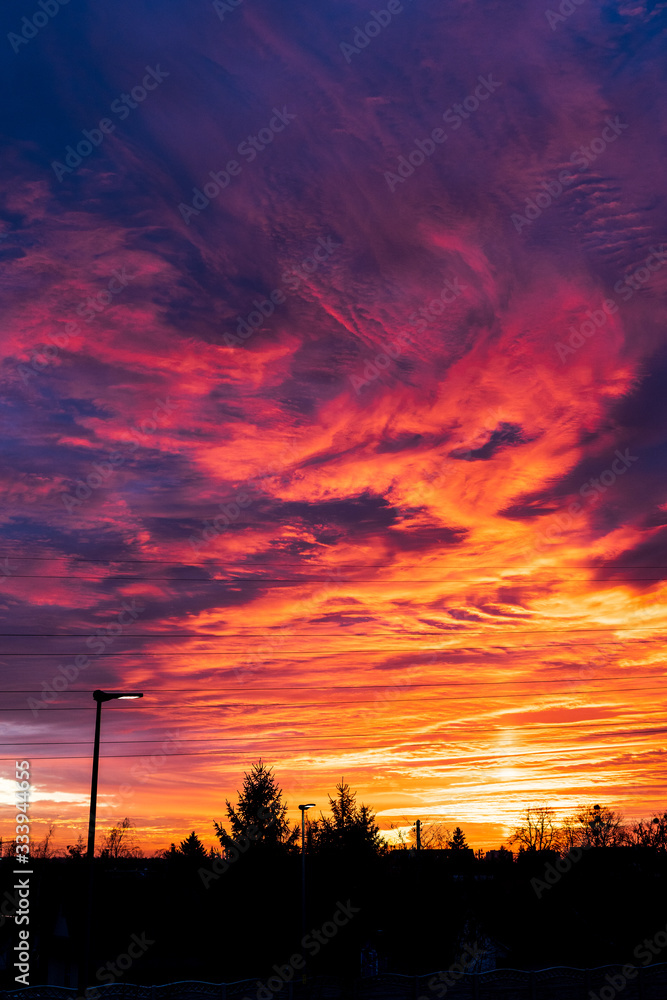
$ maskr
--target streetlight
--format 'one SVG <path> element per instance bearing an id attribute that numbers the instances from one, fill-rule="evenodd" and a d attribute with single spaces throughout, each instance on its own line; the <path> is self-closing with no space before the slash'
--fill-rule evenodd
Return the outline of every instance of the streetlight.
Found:
<path id="1" fill-rule="evenodd" d="M 85 944 L 82 963 L 79 976 L 79 992 L 83 993 L 88 984 L 88 979 L 90 960 L 91 931 L 93 912 L 93 871 L 96 813 L 101 721 L 101 709 L 103 703 L 112 700 L 131 700 L 143 698 L 143 693 L 135 692 L 106 692 L 98 689 L 93 692 L 93 697 L 96 703 L 96 717 L 93 758 L 87 852 L 86 856 L 89 867 L 88 886 L 87 916 L 85 936 Z"/>
<path id="2" fill-rule="evenodd" d="M 302 816 L 302 880 L 302 935 L 301 942 L 304 938 L 306 933 L 306 893 L 305 870 L 305 811 L 316 806 L 313 802 L 308 804 L 301 804 L 297 807 L 301 810 Z M 306 978 L 305 967 L 304 965 L 303 982 Z"/>
<path id="3" fill-rule="evenodd" d="M 97 705 L 94 744 L 90 807 L 87 852 L 87 859 L 92 862 L 94 855 L 94 848 L 99 760 L 101 713 L 102 703 L 112 700 L 130 700 L 142 698 L 144 693 L 132 692 L 105 692 L 98 689 L 93 692 L 93 697 Z"/>

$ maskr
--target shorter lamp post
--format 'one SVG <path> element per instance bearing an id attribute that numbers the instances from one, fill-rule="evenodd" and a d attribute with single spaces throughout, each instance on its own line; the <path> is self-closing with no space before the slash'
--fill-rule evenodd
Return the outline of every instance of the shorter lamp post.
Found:
<path id="1" fill-rule="evenodd" d="M 301 908 L 302 912 L 302 933 L 301 942 L 304 938 L 306 933 L 306 888 L 305 865 L 305 811 L 316 806 L 313 802 L 308 804 L 301 804 L 297 807 L 301 810 L 302 818 L 302 877 L 301 882 L 302 894 L 302 904 Z M 305 980 L 305 965 L 303 979 Z"/>

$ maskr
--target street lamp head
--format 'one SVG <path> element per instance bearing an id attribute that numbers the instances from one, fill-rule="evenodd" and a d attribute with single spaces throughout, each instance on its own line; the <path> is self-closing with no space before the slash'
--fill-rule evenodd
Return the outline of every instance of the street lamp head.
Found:
<path id="1" fill-rule="evenodd" d="M 307 810 L 307 809 L 315 807 L 316 804 L 312 803 L 308 804 L 303 804 L 298 806 L 299 809 L 303 811 Z"/>
<path id="2" fill-rule="evenodd" d="M 98 689 L 93 692 L 94 700 L 99 703 L 111 700 L 123 700 L 138 699 L 143 697 L 143 693 L 135 692 L 106 692 Z"/>

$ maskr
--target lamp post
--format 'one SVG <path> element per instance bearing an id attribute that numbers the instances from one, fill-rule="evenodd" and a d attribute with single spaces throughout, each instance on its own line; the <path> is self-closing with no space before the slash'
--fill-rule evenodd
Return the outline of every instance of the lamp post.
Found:
<path id="1" fill-rule="evenodd" d="M 98 689 L 93 692 L 93 697 L 96 702 L 96 718 L 94 744 L 89 822 L 87 849 L 87 859 L 92 862 L 94 855 L 95 826 L 96 820 L 97 788 L 99 764 L 100 732 L 101 724 L 101 709 L 103 703 L 112 700 L 138 699 L 143 697 L 143 693 L 133 692 L 105 692 Z"/>
<path id="2" fill-rule="evenodd" d="M 88 880 L 87 918 L 86 923 L 84 952 L 79 974 L 79 992 L 83 993 L 88 984 L 88 978 L 90 961 L 91 931 L 93 912 L 93 870 L 98 776 L 99 766 L 100 735 L 101 723 L 101 709 L 104 702 L 115 700 L 132 700 L 142 698 L 144 693 L 134 692 L 106 692 L 98 689 L 93 692 L 93 697 L 96 703 L 96 716 L 92 771 L 87 850 L 86 856 L 89 868 Z"/>
<path id="3" fill-rule="evenodd" d="M 301 941 L 305 937 L 306 931 L 306 892 L 305 869 L 305 811 L 315 806 L 314 802 L 308 804 L 301 804 L 297 807 L 301 810 L 302 816 L 302 877 L 301 882 L 302 894 L 302 904 L 301 908 L 302 912 L 302 932 Z M 305 983 L 305 965 L 303 979 Z"/>

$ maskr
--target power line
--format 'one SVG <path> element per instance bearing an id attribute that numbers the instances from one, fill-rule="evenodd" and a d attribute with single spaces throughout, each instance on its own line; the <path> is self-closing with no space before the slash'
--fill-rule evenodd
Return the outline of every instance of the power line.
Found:
<path id="1" fill-rule="evenodd" d="M 467 651 L 471 649 L 487 649 L 485 645 L 473 646 L 467 644 L 459 646 L 419 646 L 380 647 L 341 648 L 332 653 L 321 652 L 306 648 L 294 649 L 280 649 L 280 653 L 294 655 L 300 654 L 315 658 L 325 658 L 347 654 L 362 654 L 382 655 L 395 652 L 415 654 L 426 652 L 450 653 Z M 112 657 L 178 656 L 182 657 L 217 656 L 242 656 L 249 652 L 248 646 L 238 649 L 220 650 L 126 650 L 91 654 L 97 659 Z M 618 644 L 618 640 L 596 640 L 592 642 L 533 644 L 523 644 L 512 647 L 516 650 L 559 647 L 570 649 L 581 647 Z M 0 651 L 1 657 L 64 657 L 80 655 L 80 650 L 48 652 L 37 651 L 27 652 Z M 497 640 L 489 645 L 509 645 L 499 636 Z M 270 659 L 283 659 L 266 651 L 265 656 Z"/>
<path id="2" fill-rule="evenodd" d="M 322 691 L 337 690 L 345 690 L 392 689 L 398 686 L 402 688 L 458 687 L 525 684 L 563 684 L 572 681 L 572 676 L 560 678 L 546 678 L 506 680 L 484 680 L 464 681 L 448 680 L 437 682 L 406 682 L 398 685 L 394 684 L 322 685 L 317 688 Z M 635 674 L 627 677 L 612 675 L 601 675 L 587 679 L 580 679 L 582 683 L 597 683 L 605 680 L 614 681 L 634 681 L 638 679 L 648 679 L 659 680 L 664 678 L 663 674 L 650 673 L 641 675 Z M 228 688 L 197 688 L 165 688 L 143 688 L 144 693 L 192 693 L 197 694 L 226 692 Z M 299 685 L 286 684 L 244 688 L 245 692 L 257 692 L 285 690 L 292 691 L 313 691 L 313 685 Z M 42 694 L 44 689 L 0 689 L 0 694 Z M 58 693 L 59 695 L 80 694 L 91 694 L 92 688 L 85 689 L 69 689 Z"/>
<path id="3" fill-rule="evenodd" d="M 599 747 L 584 746 L 580 747 L 556 747 L 545 750 L 531 750 L 523 749 L 520 754 L 514 751 L 492 755 L 473 755 L 469 757 L 451 757 L 449 763 L 460 763 L 468 760 L 477 761 L 505 759 L 518 756 L 533 756 L 549 754 L 578 753 L 589 753 L 593 749 L 622 749 L 629 746 L 641 746 L 643 741 L 633 741 Z M 333 750 L 343 752 L 354 750 L 370 751 L 382 750 L 386 753 L 397 752 L 412 746 L 420 746 L 431 745 L 433 741 L 421 741 L 390 747 L 371 747 L 367 746 L 311 748 L 296 752 L 296 756 L 309 756 L 314 753 L 325 752 Z M 232 748 L 218 750 L 173 752 L 168 757 L 197 756 L 216 756 L 222 754 L 247 754 L 249 750 Z M 31 761 L 38 760 L 83 760 L 90 761 L 90 754 L 74 756 L 61 756 L 31 757 Z M 146 754 L 114 754 L 101 756 L 101 760 L 112 759 L 145 758 Z M 651 733 L 657 735 L 667 732 L 667 727 Z M 11 760 L 16 758 L 8 757 L 0 760 Z"/>
<path id="4" fill-rule="evenodd" d="M 462 579 L 455 579 L 415 580 L 411 578 L 391 579 L 366 579 L 355 577 L 346 578 L 319 577 L 307 576 L 291 578 L 257 577 L 238 577 L 231 579 L 223 579 L 208 577 L 177 577 L 141 576 L 112 573 L 106 576 L 33 574 L 12 573 L 3 579 L 69 580 L 67 581 L 86 580 L 103 583 L 124 582 L 163 582 L 178 583 L 182 582 L 215 583 L 232 587 L 241 584 L 284 584 L 291 586 L 306 583 L 328 583 L 343 586 L 349 586 L 357 584 L 380 585 L 408 584 L 413 585 L 430 585 L 446 583 L 462 583 Z M 565 583 L 650 582 L 665 582 L 662 577 L 648 578 L 636 577 L 580 578 L 568 577 Z M 490 575 L 481 569 L 475 575 L 463 578 L 469 582 Z M 599 568 L 599 572 L 604 572 L 605 568 Z M 642 572 L 647 568 L 641 567 Z"/>
<path id="5" fill-rule="evenodd" d="M 148 656 L 175 656 L 185 658 L 189 657 L 212 656 L 232 658 L 253 655 L 267 662 L 292 661 L 298 654 L 316 660 L 335 658 L 345 654 L 382 656 L 388 653 L 400 653 L 418 656 L 428 653 L 437 653 L 443 656 L 466 652 L 473 650 L 484 651 L 496 647 L 509 647 L 514 654 L 524 650 L 543 649 L 561 649 L 571 650 L 587 646 L 618 645 L 617 640 L 597 640 L 593 642 L 531 644 L 512 645 L 506 641 L 498 641 L 483 645 L 467 645 L 436 647 L 431 646 L 416 648 L 410 646 L 377 648 L 341 649 L 332 653 L 318 652 L 309 649 L 279 650 L 282 655 L 277 655 L 268 650 L 257 651 L 257 647 L 248 647 L 235 650 L 217 651 L 195 650 L 170 651 L 150 650 L 133 651 L 129 650 L 107 653 L 90 654 L 97 660 L 112 657 L 124 657 L 136 659 Z M 55 653 L 38 651 L 31 653 L 1 653 L 3 657 L 26 657 L 37 658 L 56 657 L 60 658 L 79 655 L 76 651 Z"/>
<path id="6" fill-rule="evenodd" d="M 206 562 L 180 561 L 177 556 L 169 560 L 124 558 L 96 559 L 65 555 L 49 556 L 31 556 L 1 553 L 0 559 L 31 561 L 67 561 L 74 564 L 96 564 L 103 563 L 107 565 L 125 564 L 140 565 L 167 565 L 175 567 L 206 568 L 213 566 L 227 566 L 238 567 L 245 570 L 258 566 L 268 565 L 274 567 L 282 565 L 293 567 L 316 565 L 315 561 L 301 560 L 259 559 L 245 560 L 241 559 L 219 560 L 210 559 Z M 603 564 L 582 562 L 574 564 L 559 563 L 559 567 L 563 572 L 580 569 L 593 571 L 638 570 L 660 570 L 667 569 L 667 564 L 651 564 L 633 565 L 626 563 L 607 562 Z M 516 572 L 522 568 L 533 569 L 527 564 L 509 565 L 483 564 L 477 571 Z M 387 568 L 388 563 L 345 562 L 345 568 L 354 567 L 368 569 L 380 569 Z M 343 573 L 342 569 L 333 568 L 330 572 Z M 553 570 L 557 567 L 544 567 Z"/>
<path id="7" fill-rule="evenodd" d="M 346 705 L 377 704 L 379 699 L 357 699 L 335 700 L 328 699 L 322 702 L 230 702 L 208 705 L 177 703 L 190 710 L 203 711 L 243 708 L 270 708 L 277 709 L 282 708 L 291 710 L 307 707 L 325 708 L 336 705 Z M 459 696 L 444 696 L 438 699 L 439 703 L 443 701 L 488 701 L 492 697 L 503 699 L 522 697 L 536 697 L 535 692 L 510 692 L 506 694 Z M 613 694 L 623 694 L 640 691 L 655 691 L 655 686 L 641 686 L 643 687 L 600 690 L 595 690 L 590 693 L 598 695 Z M 436 701 L 432 694 L 421 697 L 391 697 L 391 704 L 401 701 L 414 702 L 427 700 L 432 702 Z M 95 711 L 94 707 L 86 708 L 82 707 L 62 708 L 49 706 L 49 711 Z M 35 711 L 33 708 L 15 708 L 9 707 L 2 710 L 6 712 Z M 559 695 L 560 691 L 552 694 Z M 128 711 L 127 707 L 122 711 Z"/>
<path id="8" fill-rule="evenodd" d="M 443 637 L 485 634 L 494 635 L 541 633 L 549 634 L 553 632 L 564 633 L 579 632 L 640 631 L 667 627 L 667 623 L 663 625 L 627 626 L 616 625 L 575 627 L 576 626 L 528 629 L 512 629 L 505 632 L 491 629 L 477 630 L 456 630 L 451 629 L 411 630 L 396 629 L 384 632 L 349 633 L 353 636 L 364 635 L 396 635 L 439 636 Z M 155 632 L 123 633 L 123 638 L 133 637 L 148 638 L 193 638 L 226 639 L 232 637 L 265 636 L 264 632 L 258 631 L 255 626 L 244 626 L 252 632 L 211 633 L 173 632 Z M 64 638 L 97 636 L 97 632 L 71 633 L 0 633 L 0 637 L 28 637 L 35 638 L 48 637 Z M 298 636 L 331 637 L 345 635 L 347 630 L 342 628 L 335 632 L 319 633 L 305 631 L 293 633 Z M 289 630 L 282 626 L 264 626 L 268 630 L 275 628 L 275 632 L 268 631 L 268 635 L 283 635 Z"/>
<path id="9" fill-rule="evenodd" d="M 214 742 L 220 738 L 216 735 L 199 738 L 164 736 L 147 739 L 109 740 L 101 740 L 100 745 L 132 745 L 146 743 L 185 743 Z M 231 737 L 225 736 L 225 742 L 247 742 L 260 739 L 263 745 L 270 744 L 283 744 L 287 741 L 296 741 L 303 744 L 303 736 L 293 735 L 267 739 L 260 733 L 247 736 Z M 92 740 L 65 741 L 25 741 L 0 743 L 0 746 L 24 747 L 78 745 L 90 746 Z M 596 729 L 614 727 L 622 731 L 627 724 L 616 720 L 607 722 L 587 719 L 568 723 L 569 728 L 595 725 Z M 563 723 L 543 723 L 513 727 L 514 732 L 534 728 L 561 728 Z M 408 741 L 406 745 L 419 745 L 436 741 L 433 733 L 428 739 Z M 646 735 L 658 734 L 665 731 L 663 726 L 649 730 Z M 354 733 L 349 735 L 349 739 L 356 739 L 360 734 Z M 366 749 L 383 749 L 382 745 L 374 747 L 366 747 Z M 325 739 L 335 739 L 335 736 L 321 736 Z M 162 751 L 165 755 L 170 756 L 170 751 Z M 335 749 L 341 749 L 348 746 L 344 744 Z M 138 756 L 147 756 L 150 751 Z M 359 747 L 350 747 L 351 750 Z"/>
<path id="10" fill-rule="evenodd" d="M 51 556 L 40 556 L 22 555 L 2 553 L 0 559 L 7 558 L 30 561 L 53 561 L 68 560 L 72 562 L 89 563 L 105 563 L 110 564 L 123 563 L 157 565 L 177 565 L 198 566 L 202 564 L 189 562 L 180 563 L 177 557 L 170 560 L 121 558 L 92 558 L 62 554 Z M 667 569 L 667 565 L 644 565 L 636 567 L 621 563 L 590 564 L 580 563 L 571 565 L 562 564 L 564 570 L 575 569 L 589 569 L 593 570 L 610 568 L 615 566 L 620 569 Z M 228 560 L 226 565 L 240 565 L 246 567 L 250 565 L 275 565 L 277 560 L 263 560 L 253 559 L 251 563 L 240 560 Z M 368 568 L 385 568 L 386 563 L 371 563 L 360 562 L 351 564 Z M 503 571 L 514 569 L 507 566 L 488 566 L 484 569 L 497 569 Z M 285 561 L 286 565 L 301 565 L 305 560 L 290 562 Z"/>

